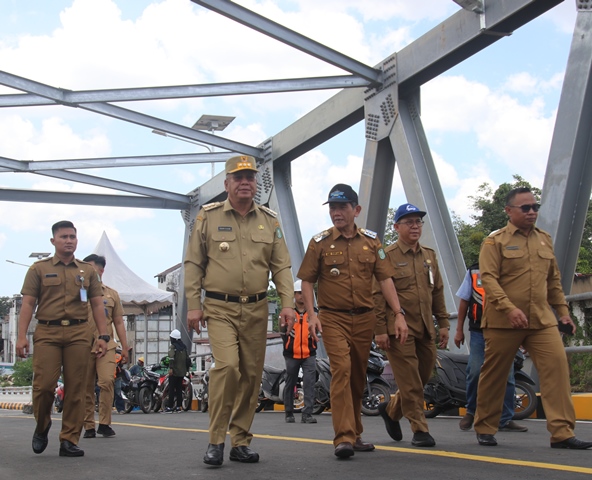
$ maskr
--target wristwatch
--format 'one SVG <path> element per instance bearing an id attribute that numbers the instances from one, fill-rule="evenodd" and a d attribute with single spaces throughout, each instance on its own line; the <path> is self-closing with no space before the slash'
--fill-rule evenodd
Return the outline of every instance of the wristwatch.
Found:
<path id="1" fill-rule="evenodd" d="M 398 314 L 403 314 L 401 315 L 405 316 L 405 312 L 403 308 L 401 307 L 399 311 L 394 312 L 395 316 Z"/>
<path id="2" fill-rule="evenodd" d="M 110 336 L 108 335 L 99 335 L 98 338 L 99 340 L 103 340 L 107 343 L 109 343 L 110 340 Z"/>

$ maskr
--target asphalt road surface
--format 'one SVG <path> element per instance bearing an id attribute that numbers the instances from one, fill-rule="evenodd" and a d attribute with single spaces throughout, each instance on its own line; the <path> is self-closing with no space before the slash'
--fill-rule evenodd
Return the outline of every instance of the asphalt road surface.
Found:
<path id="1" fill-rule="evenodd" d="M 260 454 L 260 463 L 244 464 L 228 461 L 230 445 L 227 438 L 224 465 L 218 468 L 206 466 L 202 460 L 208 441 L 208 414 L 193 411 L 177 414 L 144 414 L 137 410 L 127 415 L 114 415 L 112 426 L 117 436 L 109 438 L 81 439 L 79 445 L 86 453 L 83 458 L 58 457 L 61 415 L 53 414 L 53 426 L 49 436 L 49 445 L 44 453 L 35 456 L 31 448 L 31 439 L 35 423 L 32 415 L 13 410 L 0 410 L 0 480 L 73 479 L 203 479 L 269 480 L 360 479 L 470 479 L 489 480 L 512 479 L 579 479 L 592 474 L 592 450 L 580 451 L 550 449 L 545 420 L 528 420 L 520 422 L 528 426 L 528 433 L 497 433 L 497 447 L 478 446 L 474 431 L 463 432 L 458 427 L 459 417 L 439 417 L 429 420 L 430 430 L 437 443 L 435 448 L 416 448 L 411 445 L 411 433 L 407 420 L 402 420 L 403 440 L 396 443 L 387 435 L 381 417 L 363 417 L 365 441 L 371 441 L 377 446 L 374 452 L 358 452 L 351 459 L 339 460 L 333 455 L 331 414 L 326 412 L 317 417 L 318 424 L 301 424 L 299 413 L 294 424 L 285 424 L 283 412 L 263 412 L 256 414 L 252 430 L 254 437 L 250 447 Z M 577 422 L 576 437 L 592 441 L 592 422 Z"/>

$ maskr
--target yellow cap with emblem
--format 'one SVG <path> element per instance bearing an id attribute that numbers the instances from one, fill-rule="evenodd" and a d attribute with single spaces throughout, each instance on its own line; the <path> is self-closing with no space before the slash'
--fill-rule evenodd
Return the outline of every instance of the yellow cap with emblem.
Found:
<path id="1" fill-rule="evenodd" d="M 225 168 L 225 173 L 228 174 L 243 170 L 258 171 L 256 167 L 256 161 L 254 157 L 245 155 L 232 157 L 226 161 Z"/>

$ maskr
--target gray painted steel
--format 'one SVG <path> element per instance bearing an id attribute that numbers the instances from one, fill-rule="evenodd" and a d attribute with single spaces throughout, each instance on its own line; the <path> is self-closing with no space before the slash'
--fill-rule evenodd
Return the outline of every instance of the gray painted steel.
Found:
<path id="1" fill-rule="evenodd" d="M 578 13 L 558 110 L 542 193 L 542 206 L 538 225 L 550 233 L 553 238 L 559 267 L 562 272 L 562 283 L 565 293 L 570 292 L 592 188 L 592 11 L 589 4 L 586 8 L 582 7 Z"/>

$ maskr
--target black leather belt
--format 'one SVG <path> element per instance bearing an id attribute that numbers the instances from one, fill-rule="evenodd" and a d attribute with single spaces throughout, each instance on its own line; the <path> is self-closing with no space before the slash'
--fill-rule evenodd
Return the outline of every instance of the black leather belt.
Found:
<path id="1" fill-rule="evenodd" d="M 266 298 L 267 296 L 267 292 L 265 292 L 253 295 L 249 295 L 239 296 L 219 293 L 207 291 L 205 293 L 206 297 L 228 302 L 239 303 L 244 304 L 258 302 Z"/>
<path id="2" fill-rule="evenodd" d="M 87 319 L 75 319 L 71 320 L 51 320 L 53 321 L 38 320 L 38 324 L 53 326 L 66 326 L 82 324 L 87 322 Z"/>
<path id="3" fill-rule="evenodd" d="M 373 310 L 372 308 L 366 307 L 360 307 L 348 310 L 342 309 L 335 309 L 327 307 L 319 307 L 320 310 L 325 310 L 338 313 L 344 313 L 350 315 L 359 315 L 367 313 Z"/>

